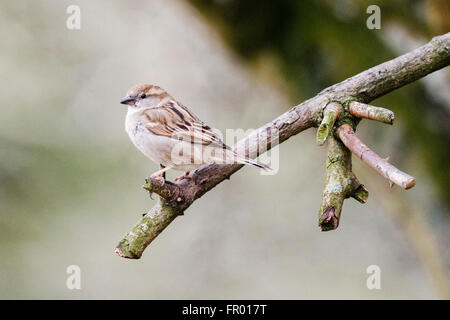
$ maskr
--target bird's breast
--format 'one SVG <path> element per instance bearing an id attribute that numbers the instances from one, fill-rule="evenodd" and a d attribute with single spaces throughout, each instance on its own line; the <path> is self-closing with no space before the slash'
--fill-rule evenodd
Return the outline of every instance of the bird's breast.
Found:
<path id="1" fill-rule="evenodd" d="M 170 163 L 171 148 L 173 147 L 173 140 L 164 136 L 159 136 L 152 133 L 145 128 L 145 125 L 138 121 L 135 121 L 131 116 L 129 119 L 127 115 L 126 125 L 125 123 L 125 129 L 131 140 L 136 147 L 138 149 L 147 157 L 153 161 L 158 164 L 166 164 Z"/>

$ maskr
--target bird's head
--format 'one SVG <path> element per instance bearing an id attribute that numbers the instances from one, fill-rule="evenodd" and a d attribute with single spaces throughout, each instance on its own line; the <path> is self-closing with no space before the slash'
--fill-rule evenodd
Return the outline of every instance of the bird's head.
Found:
<path id="1" fill-rule="evenodd" d="M 155 107 L 159 105 L 161 101 L 167 98 L 171 98 L 169 94 L 165 90 L 158 86 L 147 84 L 140 84 L 134 86 L 128 90 L 126 96 L 119 102 L 122 104 L 137 108 L 148 108 Z"/>

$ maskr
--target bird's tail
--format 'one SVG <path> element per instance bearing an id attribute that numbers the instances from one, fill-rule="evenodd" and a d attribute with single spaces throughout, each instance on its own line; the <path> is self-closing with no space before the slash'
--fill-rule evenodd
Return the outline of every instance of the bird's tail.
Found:
<path id="1" fill-rule="evenodd" d="M 272 170 L 269 166 L 261 163 L 255 160 L 249 159 L 251 158 L 237 157 L 237 162 L 239 163 L 251 165 L 258 168 L 268 171 Z"/>
<path id="2" fill-rule="evenodd" d="M 257 168 L 259 168 L 268 171 L 272 170 L 272 168 L 265 164 L 249 158 L 240 156 L 233 152 L 235 160 L 237 163 L 248 164 Z"/>
<path id="3" fill-rule="evenodd" d="M 272 170 L 270 167 L 255 160 L 251 159 L 247 157 L 241 156 L 231 150 L 225 150 L 225 152 L 224 153 L 221 149 L 220 155 L 216 154 L 213 158 L 214 163 L 221 164 L 231 164 L 236 163 L 252 165 L 252 166 L 268 171 Z"/>

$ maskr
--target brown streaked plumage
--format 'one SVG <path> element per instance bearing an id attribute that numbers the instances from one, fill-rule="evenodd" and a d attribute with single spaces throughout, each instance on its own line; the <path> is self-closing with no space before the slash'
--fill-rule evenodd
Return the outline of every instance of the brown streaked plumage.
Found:
<path id="1" fill-rule="evenodd" d="M 146 126 L 147 129 L 154 134 L 187 141 L 194 143 L 198 143 L 205 145 L 215 144 L 219 147 L 228 148 L 212 130 L 194 115 L 188 111 L 185 107 L 180 104 L 178 104 L 176 108 L 172 100 L 161 106 L 149 109 L 143 112 L 143 116 L 150 122 Z"/>

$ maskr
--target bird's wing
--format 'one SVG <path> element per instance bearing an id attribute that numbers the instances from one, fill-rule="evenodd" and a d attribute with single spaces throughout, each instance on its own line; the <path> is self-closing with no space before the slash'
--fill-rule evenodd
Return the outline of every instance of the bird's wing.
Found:
<path id="1" fill-rule="evenodd" d="M 147 130 L 156 135 L 164 136 L 175 139 L 187 141 L 193 144 L 211 145 L 211 144 L 224 149 L 231 149 L 225 145 L 217 134 L 212 131 L 210 127 L 205 124 L 196 116 L 184 106 L 172 99 L 163 105 L 144 111 L 143 115 L 146 121 L 143 121 Z"/>

